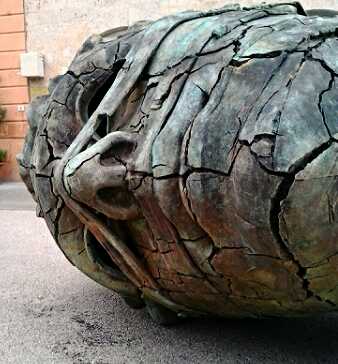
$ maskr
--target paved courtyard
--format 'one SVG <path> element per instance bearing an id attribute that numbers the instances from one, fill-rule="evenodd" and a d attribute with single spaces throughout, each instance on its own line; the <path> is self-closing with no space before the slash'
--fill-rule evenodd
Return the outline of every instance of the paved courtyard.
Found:
<path id="1" fill-rule="evenodd" d="M 338 363 L 338 314 L 298 320 L 266 320 L 262 321 L 248 320 L 196 320 L 171 328 L 160 327 L 150 321 L 144 312 L 130 310 L 117 295 L 91 281 L 69 264 L 54 244 L 42 219 L 36 219 L 32 200 L 21 184 L 0 184 L 0 364 L 15 363 L 44 363 L 95 363 L 99 364 L 118 363 L 303 363 Z"/>

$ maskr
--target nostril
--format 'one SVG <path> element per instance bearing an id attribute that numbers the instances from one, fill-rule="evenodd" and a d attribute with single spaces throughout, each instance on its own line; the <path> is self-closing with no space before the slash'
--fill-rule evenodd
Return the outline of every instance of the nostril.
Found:
<path id="1" fill-rule="evenodd" d="M 103 187 L 97 190 L 96 195 L 96 201 L 92 204 L 99 211 L 109 218 L 117 221 L 126 220 L 131 220 L 136 219 L 140 217 L 140 211 L 137 203 L 134 197 L 128 189 L 127 186 L 113 186 L 108 187 Z"/>
<path id="2" fill-rule="evenodd" d="M 99 189 L 97 192 L 97 198 L 102 201 L 101 202 L 106 204 L 110 206 L 114 206 L 118 207 L 129 208 L 134 205 L 134 200 L 132 196 L 130 194 L 126 187 L 104 187 L 106 188 Z"/>

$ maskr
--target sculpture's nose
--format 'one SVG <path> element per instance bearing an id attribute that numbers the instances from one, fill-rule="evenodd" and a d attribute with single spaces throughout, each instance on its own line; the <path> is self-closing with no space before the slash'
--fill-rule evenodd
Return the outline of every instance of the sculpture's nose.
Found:
<path id="1" fill-rule="evenodd" d="M 115 132 L 108 135 L 69 161 L 64 170 L 64 180 L 66 188 L 72 198 L 94 209 L 115 220 L 127 220 L 136 218 L 139 214 L 138 208 L 137 204 L 132 195 L 128 190 L 128 185 L 126 180 L 127 172 L 126 162 L 130 154 L 134 148 L 135 140 L 128 134 L 120 132 Z"/>

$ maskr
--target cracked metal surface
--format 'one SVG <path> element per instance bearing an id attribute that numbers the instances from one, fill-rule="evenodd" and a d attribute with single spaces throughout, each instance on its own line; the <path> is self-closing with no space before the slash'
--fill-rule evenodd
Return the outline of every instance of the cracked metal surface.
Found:
<path id="1" fill-rule="evenodd" d="M 145 302 L 153 311 L 161 306 L 182 316 L 217 315 L 229 317 L 292 316 L 335 310 L 338 303 L 338 81 L 338 17 L 308 16 L 297 2 L 244 8 L 234 5 L 207 12 L 186 12 L 167 17 L 152 23 L 141 23 L 89 38 L 78 52 L 67 73 L 50 81 L 50 95 L 33 100 L 29 113 L 30 126 L 22 155 L 18 158 L 22 177 L 37 203 L 37 214 L 44 218 L 55 240 L 69 261 L 94 280 L 124 296 L 129 304 L 139 307 Z"/>

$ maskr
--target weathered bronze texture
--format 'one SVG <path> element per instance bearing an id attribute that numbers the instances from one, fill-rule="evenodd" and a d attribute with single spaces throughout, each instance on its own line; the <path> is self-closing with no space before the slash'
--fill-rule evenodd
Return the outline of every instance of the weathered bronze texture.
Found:
<path id="1" fill-rule="evenodd" d="M 153 317 L 164 324 L 184 316 L 215 315 L 230 317 L 295 316 L 338 309 L 338 305 L 338 17 L 307 16 L 298 2 L 245 8 L 236 5 L 206 12 L 187 11 L 149 23 L 144 22 L 89 38 L 78 52 L 67 73 L 50 81 L 50 95 L 33 100 L 29 113 L 30 127 L 22 155 L 18 158 L 23 179 L 36 199 L 39 216 L 44 218 L 55 240 L 68 259 L 84 273 L 101 284 L 120 293 L 132 307 L 141 307 L 145 304 Z"/>

